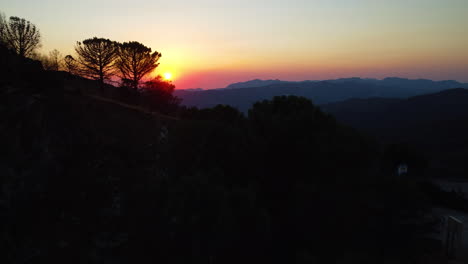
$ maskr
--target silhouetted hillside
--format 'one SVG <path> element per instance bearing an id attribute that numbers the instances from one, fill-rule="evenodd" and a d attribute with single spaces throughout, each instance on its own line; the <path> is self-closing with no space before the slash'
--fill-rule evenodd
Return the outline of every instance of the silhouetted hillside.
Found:
<path id="1" fill-rule="evenodd" d="M 182 99 L 182 104 L 189 106 L 206 107 L 210 107 L 220 104 L 224 104 L 233 106 L 244 112 L 255 102 L 259 100 L 269 99 L 275 96 L 282 95 L 291 95 L 302 96 L 310 99 L 316 104 L 323 104 L 345 100 L 353 98 L 369 98 L 373 97 L 394 98 L 405 98 L 413 96 L 436 92 L 447 89 L 463 87 L 468 87 L 468 84 L 463 84 L 453 81 L 443 81 L 437 82 L 429 80 L 412 80 L 397 78 L 387 78 L 382 80 L 354 78 L 320 81 L 287 82 L 276 80 L 267 80 L 269 81 L 256 80 L 229 85 L 226 89 L 217 89 L 200 91 L 176 90 L 174 94 Z"/>
<path id="2" fill-rule="evenodd" d="M 0 182 L 0 206 L 1 224 L 4 228 L 1 233 L 1 246 L 6 252 L 1 258 L 2 263 L 20 263 L 25 261 L 55 263 L 68 259 L 70 263 L 80 263 L 84 259 L 100 262 L 118 257 L 124 263 L 129 253 L 115 250 L 128 240 L 129 233 L 128 208 L 136 208 L 134 200 L 139 200 L 141 186 L 146 184 L 159 166 L 156 153 L 161 150 L 161 126 L 170 124 L 174 120 L 168 120 L 143 111 L 96 97 L 99 83 L 62 72 L 44 71 L 39 62 L 23 58 L 1 49 L 2 69 L 7 69 L 10 74 L 1 78 L 0 89 Z"/>
<path id="3" fill-rule="evenodd" d="M 38 81 L 44 73 L 41 63 L 28 58 L 21 57 L 16 55 L 15 53 L 0 45 L 0 86 L 12 86 L 12 85 L 24 87 L 24 86 Z"/>
<path id="4" fill-rule="evenodd" d="M 380 98 L 362 99 L 355 99 L 321 106 L 323 110 L 335 116 L 339 121 L 354 127 L 366 133 L 374 136 L 386 143 L 403 143 L 413 145 L 419 149 L 426 156 L 430 159 L 431 167 L 429 171 L 433 176 L 450 177 L 465 177 L 468 170 L 468 89 L 451 89 L 437 93 L 413 97 L 406 99 L 384 99 Z"/>
<path id="5" fill-rule="evenodd" d="M 35 62 L 12 57 L 12 62 L 2 64 L 16 74 L 0 85 L 0 223 L 4 229 L 0 236 L 5 253 L 1 257 L 2 263 L 279 263 L 299 262 L 334 263 L 373 263 L 378 259 L 428 263 L 420 260 L 427 250 L 426 235 L 435 230 L 434 217 L 418 185 L 409 179 L 396 178 L 392 169 L 386 170 L 380 166 L 386 159 L 376 144 L 349 127 L 343 126 L 304 97 L 283 96 L 255 103 L 246 115 L 229 106 L 218 106 L 210 109 L 178 108 L 174 117 L 163 116 L 146 104 L 148 99 L 162 100 L 157 93 L 147 98 L 135 91 L 106 85 L 62 72 L 46 72 Z"/>

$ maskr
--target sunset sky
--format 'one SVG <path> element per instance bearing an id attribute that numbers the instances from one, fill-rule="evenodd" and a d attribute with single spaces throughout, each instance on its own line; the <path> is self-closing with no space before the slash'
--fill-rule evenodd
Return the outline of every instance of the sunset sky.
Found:
<path id="1" fill-rule="evenodd" d="M 95 36 L 120 41 L 136 40 L 163 54 L 158 73 L 172 73 L 177 88 L 219 88 L 233 82 L 244 81 L 255 78 L 293 80 L 312 80 L 355 76 L 380 78 L 390 76 L 436 79 L 453 79 L 468 83 L 468 0 L 253 0 L 184 0 L 74 0 L 0 0 L 0 11 L 6 15 L 23 17 L 37 25 L 41 31 L 43 39 L 42 53 L 46 53 L 55 48 L 65 54 L 73 54 L 75 42 Z"/>

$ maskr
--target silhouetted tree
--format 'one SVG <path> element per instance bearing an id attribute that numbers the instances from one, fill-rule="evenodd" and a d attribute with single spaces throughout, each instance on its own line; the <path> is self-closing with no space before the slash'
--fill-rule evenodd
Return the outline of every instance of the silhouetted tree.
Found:
<path id="1" fill-rule="evenodd" d="M 64 61 L 64 66 L 67 72 L 69 72 L 71 74 L 76 74 L 77 67 L 76 60 L 70 55 L 66 55 L 63 61 Z"/>
<path id="2" fill-rule="evenodd" d="M 5 38 L 4 34 L 5 34 L 6 21 L 5 16 L 4 14 L 0 12 L 0 45 L 5 45 Z"/>
<path id="3" fill-rule="evenodd" d="M 118 52 L 118 57 L 116 61 L 116 67 L 119 71 L 123 82 L 129 84 L 130 87 L 137 89 L 140 81 L 143 77 L 151 72 L 159 65 L 158 61 L 162 54 L 156 51 L 152 52 L 151 48 L 147 47 L 140 43 L 135 41 L 131 42 L 126 42 L 119 45 Z"/>
<path id="4" fill-rule="evenodd" d="M 49 59 L 50 59 L 53 70 L 57 71 L 60 70 L 63 57 L 61 53 L 56 49 L 55 49 L 49 53 Z"/>
<path id="5" fill-rule="evenodd" d="M 141 90 L 141 94 L 147 106 L 152 109 L 164 112 L 169 112 L 175 110 L 180 102 L 180 99 L 172 95 L 175 87 L 170 81 L 164 81 L 161 76 L 158 76 L 149 81 L 145 82 Z"/>
<path id="6" fill-rule="evenodd" d="M 112 76 L 114 67 L 113 64 L 117 54 L 117 45 L 115 42 L 108 39 L 94 37 L 95 38 L 87 39 L 82 42 L 77 42 L 75 49 L 78 55 L 77 61 L 80 67 L 79 69 L 80 75 L 98 80 L 102 88 L 105 80 L 108 80 Z"/>
<path id="7" fill-rule="evenodd" d="M 32 55 L 36 49 L 40 47 L 40 43 L 41 37 L 40 33 L 36 26 L 29 21 L 21 18 L 12 16 L 7 22 L 2 16 L 0 24 L 1 40 L 7 47 L 15 52 L 19 55 L 23 57 L 27 57 Z"/>
<path id="8" fill-rule="evenodd" d="M 45 70 L 55 71 L 59 71 L 61 67 L 62 60 L 62 56 L 61 54 L 58 50 L 54 49 L 55 50 L 50 51 L 48 56 L 40 56 L 39 59 L 42 63 L 43 66 Z"/>

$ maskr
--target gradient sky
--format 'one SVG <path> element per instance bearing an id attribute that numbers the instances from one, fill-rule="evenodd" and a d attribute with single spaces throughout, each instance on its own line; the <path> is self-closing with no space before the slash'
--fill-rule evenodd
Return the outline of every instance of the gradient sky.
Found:
<path id="1" fill-rule="evenodd" d="M 46 53 L 55 48 L 65 54 L 73 54 L 73 47 L 77 41 L 96 36 L 121 41 L 137 40 L 163 54 L 158 73 L 170 72 L 174 75 L 177 88 L 219 88 L 233 82 L 255 79 L 312 80 L 354 76 L 380 78 L 391 76 L 440 80 L 449 79 L 468 82 L 468 0 L 230 0 L 131 0 L 0 0 L 0 11 L 9 16 L 13 15 L 28 19 L 40 28 L 43 38 L 42 52 Z"/>

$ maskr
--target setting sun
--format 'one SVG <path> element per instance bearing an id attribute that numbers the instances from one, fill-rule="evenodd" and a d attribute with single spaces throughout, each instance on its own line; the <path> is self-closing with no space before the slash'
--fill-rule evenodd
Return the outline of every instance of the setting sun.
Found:
<path id="1" fill-rule="evenodd" d="M 165 80 L 171 80 L 172 78 L 172 74 L 168 72 L 167 73 L 163 73 L 165 74 L 163 75 Z"/>

